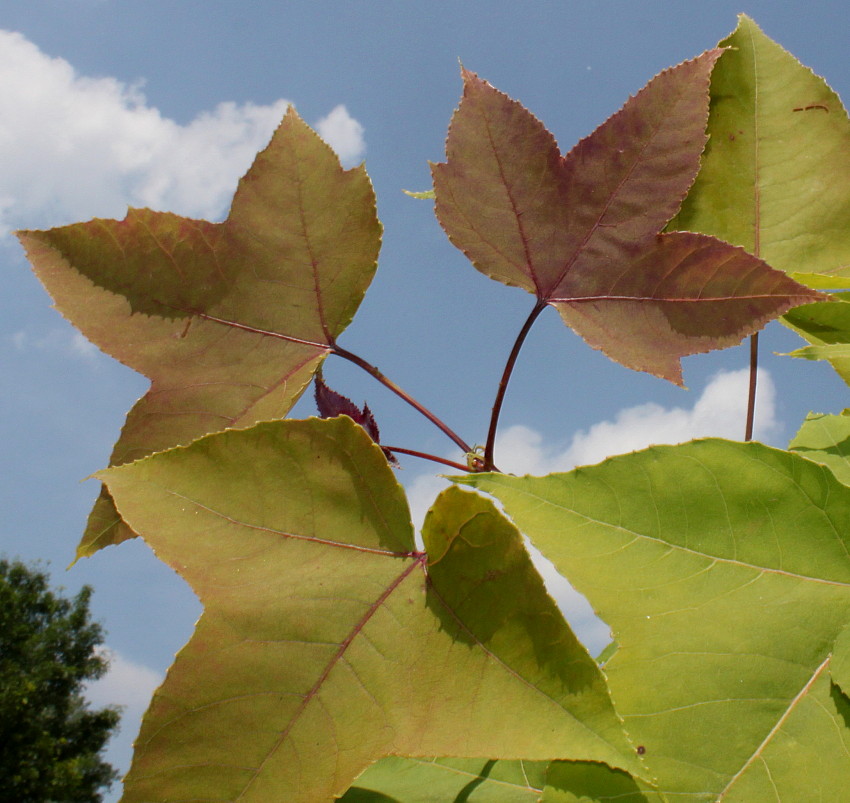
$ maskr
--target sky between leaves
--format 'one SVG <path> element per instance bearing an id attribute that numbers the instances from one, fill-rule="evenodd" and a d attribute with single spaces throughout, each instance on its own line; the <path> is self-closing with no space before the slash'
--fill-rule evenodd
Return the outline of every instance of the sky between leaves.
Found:
<path id="1" fill-rule="evenodd" d="M 116 671 L 97 691 L 97 701 L 123 700 L 140 713 L 149 690 L 190 632 L 199 608 L 190 591 L 135 542 L 83 561 L 65 575 L 97 485 L 76 482 L 105 465 L 125 412 L 147 383 L 99 354 L 54 313 L 7 233 L 12 227 L 43 228 L 99 215 L 122 217 L 128 203 L 217 219 L 226 211 L 236 180 L 266 141 L 290 99 L 351 166 L 365 157 L 385 229 L 378 277 L 344 341 L 432 407 L 469 440 L 482 443 L 499 370 L 528 308 L 528 297 L 481 278 L 444 238 L 429 203 L 406 198 L 401 189 L 425 189 L 430 183 L 427 160 L 443 160 L 445 131 L 461 90 L 457 59 L 523 103 L 553 131 L 563 151 L 595 128 L 656 72 L 711 47 L 735 27 L 735 13 L 744 11 L 847 99 L 850 80 L 843 57 L 850 12 L 840 3 L 713 4 L 707 9 L 657 1 L 626 9 L 611 2 L 584 3 L 581 9 L 496 3 L 436 4 L 417 10 L 380 2 L 356 10 L 327 3 L 294 4 L 284 15 L 274 3 L 259 2 L 247 14 L 234 3 L 89 2 L 85 0 L 11 0 L 0 26 L 0 252 L 7 284 L 0 321 L 4 437 L 3 552 L 50 561 L 54 580 L 73 590 L 84 581 L 95 584 L 94 611 L 106 623 Z M 745 357 L 742 349 L 685 360 L 686 392 L 615 366 L 566 333 L 555 313 L 543 315 L 523 355 L 509 394 L 501 434 L 502 469 L 542 473 L 664 440 L 710 434 L 739 437 Z M 757 436 L 783 446 L 809 409 L 836 413 L 846 404 L 826 365 L 770 358 L 769 352 L 794 349 L 799 341 L 774 326 L 763 339 L 764 374 Z M 326 375 L 334 388 L 376 412 L 384 441 L 457 457 L 443 438 L 349 366 L 328 365 Z M 428 466 L 408 459 L 401 475 L 419 517 L 437 485 Z M 583 611 L 577 612 L 585 637 L 601 646 L 606 631 Z M 124 764 L 137 724 L 127 716 L 115 760 Z M 295 413 L 314 413 L 306 399 Z"/>

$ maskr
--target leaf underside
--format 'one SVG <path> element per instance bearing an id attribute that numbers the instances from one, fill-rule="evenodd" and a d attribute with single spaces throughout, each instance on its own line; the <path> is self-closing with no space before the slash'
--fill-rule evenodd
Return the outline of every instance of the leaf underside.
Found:
<path id="1" fill-rule="evenodd" d="M 544 760 L 569 757 L 605 762 L 641 775 L 641 767 L 614 711 L 600 670 L 568 628 L 533 567 L 515 528 L 485 499 L 453 487 L 442 494 L 430 512 L 423 533 L 429 556 L 416 552 L 406 501 L 379 447 L 346 416 L 335 419 L 260 423 L 251 429 L 225 432 L 100 473 L 127 522 L 194 588 L 205 608 L 194 635 L 181 651 L 145 717 L 125 787 L 125 803 L 201 796 L 213 787 L 224 799 L 310 801 L 342 794 L 371 762 L 388 755 Z"/>
<path id="2" fill-rule="evenodd" d="M 45 231 L 26 231 L 18 234 L 36 273 L 62 313 L 97 347 L 151 379 L 151 389 L 132 407 L 111 457 L 111 465 L 119 465 L 229 427 L 247 427 L 259 421 L 283 417 L 299 397 L 336 338 L 350 322 L 375 271 L 381 233 L 371 183 L 362 166 L 344 171 L 332 150 L 290 109 L 271 141 L 239 183 L 229 215 L 222 223 L 192 220 L 168 213 L 132 208 L 124 220 L 97 220 Z M 77 557 L 135 535 L 121 521 L 106 491 L 96 503 Z"/>
<path id="3" fill-rule="evenodd" d="M 482 273 L 506 284 L 521 287 L 557 309 L 563 320 L 591 345 L 622 364 L 682 384 L 680 357 L 733 345 L 791 307 L 822 298 L 741 249 L 703 235 L 687 232 L 659 233 L 679 207 L 697 173 L 705 140 L 709 77 L 721 50 L 713 50 L 658 75 L 617 113 L 563 157 L 547 129 L 523 107 L 464 69 L 464 96 L 452 120 L 447 141 L 447 162 L 432 165 L 437 217 L 451 240 Z"/>
<path id="4" fill-rule="evenodd" d="M 820 464 L 760 445 L 707 440 L 676 447 L 657 447 L 564 474 L 538 478 L 477 474 L 457 480 L 494 494 L 517 525 L 610 624 L 619 648 L 604 666 L 612 696 L 632 741 L 644 748 L 643 757 L 661 791 L 688 800 L 841 799 L 850 768 L 850 732 L 846 729 L 848 702 L 829 682 L 833 645 L 850 617 L 850 491 Z"/>

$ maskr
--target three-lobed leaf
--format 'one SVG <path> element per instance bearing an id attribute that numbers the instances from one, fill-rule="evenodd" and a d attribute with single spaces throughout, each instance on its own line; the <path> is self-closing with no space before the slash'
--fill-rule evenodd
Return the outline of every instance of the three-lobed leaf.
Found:
<path id="1" fill-rule="evenodd" d="M 261 423 L 250 429 L 228 431 L 100 473 L 121 513 L 159 556 L 189 582 L 205 606 L 197 630 L 175 661 L 144 720 L 125 787 L 125 802 L 218 796 L 224 799 L 314 801 L 342 794 L 371 762 L 386 755 L 467 757 L 544 760 L 569 757 L 604 762 L 641 775 L 642 769 L 615 713 L 601 672 L 570 630 L 535 572 L 516 529 L 485 499 L 453 487 L 440 496 L 428 516 L 423 533 L 428 555 L 416 552 L 407 504 L 382 452 L 359 426 L 346 417 Z"/>
<path id="2" fill-rule="evenodd" d="M 831 653 L 850 616 L 850 492 L 824 467 L 802 457 L 759 445 L 706 440 L 675 447 L 658 447 L 564 474 L 537 478 L 477 474 L 457 480 L 494 494 L 523 532 L 590 601 L 599 615 L 610 625 L 619 648 L 604 665 L 612 696 L 633 742 L 639 746 L 660 792 L 691 800 L 841 799 L 850 767 L 846 730 L 847 702 L 830 684 Z"/>
<path id="3" fill-rule="evenodd" d="M 660 74 L 613 116 L 563 158 L 551 133 L 523 107 L 464 69 L 464 97 L 452 120 L 447 141 L 447 162 L 432 165 L 437 217 L 450 238 L 485 275 L 535 294 L 539 303 L 555 306 L 565 322 L 591 345 L 627 367 L 650 372 L 681 385 L 680 357 L 734 344 L 789 308 L 821 297 L 740 249 L 703 235 L 686 232 L 658 233 L 677 211 L 698 170 L 705 139 L 709 77 L 721 50 L 714 50 Z"/>
<path id="4" fill-rule="evenodd" d="M 336 338 L 350 322 L 375 271 L 381 236 L 372 186 L 363 166 L 344 171 L 332 150 L 290 109 L 271 141 L 239 183 L 229 215 L 222 223 L 191 220 L 169 213 L 132 208 L 124 220 L 97 220 L 45 231 L 18 233 L 36 273 L 65 317 L 102 350 L 152 379 L 149 392 L 131 409 L 110 461 L 116 466 L 213 432 L 283 417 L 299 397 Z M 123 525 L 105 491 L 93 510 L 78 556 L 134 535 Z"/>

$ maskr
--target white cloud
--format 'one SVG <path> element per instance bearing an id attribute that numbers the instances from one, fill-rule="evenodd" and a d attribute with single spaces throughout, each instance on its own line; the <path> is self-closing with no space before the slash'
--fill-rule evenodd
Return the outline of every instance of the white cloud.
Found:
<path id="1" fill-rule="evenodd" d="M 574 434 L 566 447 L 544 444 L 541 434 L 521 425 L 506 428 L 497 442 L 498 465 L 502 470 L 517 474 L 543 474 L 598 462 L 609 456 L 638 450 L 653 444 L 674 444 L 701 437 L 715 436 L 739 440 L 743 438 L 747 404 L 748 368 L 735 371 L 722 371 L 714 376 L 691 408 L 665 408 L 653 402 L 624 409 L 617 414 L 613 421 L 603 421 Z M 762 369 L 758 373 L 758 392 L 753 436 L 759 440 L 768 440 L 779 428 L 775 411 L 776 392 L 770 373 Z"/>
<path id="2" fill-rule="evenodd" d="M 130 86 L 110 77 L 92 78 L 78 75 L 68 61 L 47 56 L 21 34 L 0 30 L 0 235 L 12 228 L 52 226 L 96 216 L 123 217 L 128 205 L 145 206 L 196 217 L 219 218 L 226 212 L 238 178 L 247 170 L 256 152 L 265 146 L 289 103 L 282 99 L 268 105 L 222 103 L 182 126 L 149 105 L 139 85 Z M 321 123 L 323 134 L 346 160 L 363 152 L 362 126 L 339 105 Z"/>
<path id="3" fill-rule="evenodd" d="M 364 128 L 358 121 L 351 116 L 344 105 L 337 105 L 328 115 L 317 122 L 316 129 L 321 137 L 335 150 L 343 164 L 349 166 L 358 162 L 365 153 L 366 147 L 364 137 Z"/>
<path id="4" fill-rule="evenodd" d="M 144 665 L 133 662 L 115 651 L 102 646 L 97 650 L 109 659 L 109 670 L 103 677 L 86 685 L 85 696 L 94 709 L 117 705 L 122 708 L 119 730 L 109 741 L 105 755 L 108 762 L 124 773 L 129 769 L 133 743 L 138 733 L 142 718 L 149 705 L 154 692 L 162 684 L 163 678 L 160 673 Z"/>
<path id="5" fill-rule="evenodd" d="M 109 660 L 109 669 L 103 677 L 87 684 L 85 695 L 94 707 L 117 705 L 124 707 L 126 714 L 134 714 L 140 716 L 147 709 L 154 691 L 161 684 L 163 679 L 160 673 L 146 666 L 133 662 L 117 652 L 108 648 L 99 648 L 98 652 Z"/>
<path id="6" fill-rule="evenodd" d="M 82 359 L 93 365 L 102 354 L 84 335 L 68 326 L 62 326 L 49 329 L 35 337 L 25 330 L 18 330 L 8 336 L 8 340 L 16 351 L 23 352 L 33 349 L 40 351 L 56 352 L 63 355 Z"/>
<path id="7" fill-rule="evenodd" d="M 653 402 L 623 409 L 610 421 L 604 421 L 576 433 L 560 445 L 549 440 L 532 428 L 522 425 L 509 426 L 497 438 L 495 451 L 498 467 L 507 473 L 541 475 L 571 469 L 576 466 L 596 463 L 610 456 L 641 449 L 654 444 L 674 444 L 701 437 L 714 436 L 740 440 L 743 436 L 749 375 L 749 370 L 723 371 L 714 376 L 691 408 L 665 408 Z M 529 548 L 548 589 L 581 639 L 595 655 L 609 640 L 607 626 L 596 617 L 586 600 L 534 549 Z M 775 408 L 776 390 L 768 370 L 758 371 L 758 391 L 754 432 L 755 439 L 766 440 L 779 429 Z M 426 513 L 437 494 L 450 483 L 433 475 L 421 475 L 414 478 L 407 488 L 414 524 L 420 529 Z"/>

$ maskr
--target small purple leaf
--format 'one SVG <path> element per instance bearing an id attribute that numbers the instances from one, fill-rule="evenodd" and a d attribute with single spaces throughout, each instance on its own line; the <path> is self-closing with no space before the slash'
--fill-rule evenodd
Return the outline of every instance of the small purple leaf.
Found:
<path id="1" fill-rule="evenodd" d="M 380 435 L 378 426 L 373 414 L 365 402 L 362 410 L 349 399 L 330 388 L 324 381 L 321 370 L 315 375 L 315 399 L 320 418 L 325 419 L 345 415 L 364 428 L 375 443 L 380 445 Z M 390 449 L 381 447 L 384 454 L 391 465 L 395 467 L 399 465 L 397 459 Z"/>

